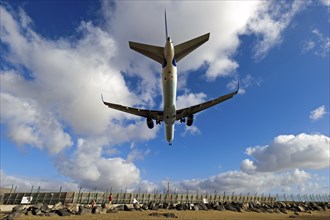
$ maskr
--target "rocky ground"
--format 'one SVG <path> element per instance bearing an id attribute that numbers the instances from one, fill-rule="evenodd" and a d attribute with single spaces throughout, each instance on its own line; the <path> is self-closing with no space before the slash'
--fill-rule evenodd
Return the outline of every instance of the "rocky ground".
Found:
<path id="1" fill-rule="evenodd" d="M 63 219 L 142 219 L 211 219 L 225 219 L 229 220 L 242 219 L 286 219 L 290 218 L 323 220 L 330 219 L 330 203 L 285 203 L 277 202 L 272 205 L 256 203 L 238 203 L 234 202 L 228 203 L 212 203 L 206 204 L 202 203 L 188 204 L 158 204 L 151 202 L 148 204 L 110 205 L 103 204 L 92 208 L 90 205 L 84 206 L 76 204 L 68 204 L 64 207 L 60 202 L 51 208 L 46 204 L 39 203 L 33 206 L 28 207 L 21 205 L 14 207 L 11 213 L 6 214 L 2 219 Z"/>

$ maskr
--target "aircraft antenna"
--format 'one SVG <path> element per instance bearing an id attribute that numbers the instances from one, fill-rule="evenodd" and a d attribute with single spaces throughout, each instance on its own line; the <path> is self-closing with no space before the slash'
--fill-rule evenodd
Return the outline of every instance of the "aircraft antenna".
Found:
<path id="1" fill-rule="evenodd" d="M 165 27 L 166 39 L 167 41 L 168 36 L 167 23 L 166 10 L 165 11 Z"/>

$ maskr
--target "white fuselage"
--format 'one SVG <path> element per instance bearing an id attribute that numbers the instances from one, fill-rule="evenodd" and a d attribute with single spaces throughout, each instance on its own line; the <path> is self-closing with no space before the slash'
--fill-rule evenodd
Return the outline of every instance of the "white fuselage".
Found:
<path id="1" fill-rule="evenodd" d="M 173 140 L 174 136 L 174 124 L 176 120 L 176 101 L 177 79 L 177 71 L 176 62 L 174 58 L 175 54 L 173 44 L 170 38 L 168 37 L 164 50 L 164 56 L 165 60 L 163 64 L 162 75 L 163 96 L 164 108 L 164 113 L 165 133 L 166 139 L 170 144 Z"/>

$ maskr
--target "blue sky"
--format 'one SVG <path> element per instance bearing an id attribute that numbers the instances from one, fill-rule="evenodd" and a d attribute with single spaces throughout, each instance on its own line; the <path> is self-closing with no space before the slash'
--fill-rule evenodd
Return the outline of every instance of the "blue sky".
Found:
<path id="1" fill-rule="evenodd" d="M 100 190 L 113 189 L 163 189 L 169 181 L 173 189 L 180 191 L 193 190 L 271 193 L 329 193 L 329 169 L 330 157 L 329 134 L 329 1 L 264 1 L 174 2 L 168 1 L 161 2 L 59 1 L 8 1 L 1 4 L 1 176 L 1 187 L 9 187 L 13 184 L 22 190 L 38 186 L 46 190 L 58 189 L 61 185 L 67 190 L 76 190 L 81 186 L 88 190 L 96 187 Z M 235 90 L 239 80 L 241 92 L 232 99 L 196 115 L 194 125 L 189 128 L 177 122 L 173 146 L 168 146 L 164 136 L 163 126 L 157 126 L 152 130 L 148 129 L 144 119 L 118 112 L 103 105 L 100 98 L 101 92 L 107 101 L 125 105 L 156 109 L 161 109 L 162 103 L 160 76 L 161 68 L 157 63 L 130 50 L 128 40 L 163 46 L 165 42 L 163 11 L 166 7 L 169 33 L 173 40 L 177 44 L 209 32 L 211 36 L 208 42 L 178 63 L 178 93 L 177 106 L 184 107 L 203 102 Z"/>

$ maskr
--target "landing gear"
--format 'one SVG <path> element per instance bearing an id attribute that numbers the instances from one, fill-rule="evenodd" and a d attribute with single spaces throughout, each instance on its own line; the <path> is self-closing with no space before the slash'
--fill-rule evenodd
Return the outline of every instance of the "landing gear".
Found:
<path id="1" fill-rule="evenodd" d="M 186 119 L 185 121 L 185 118 L 181 118 L 180 121 L 180 123 L 185 123 Z"/>

